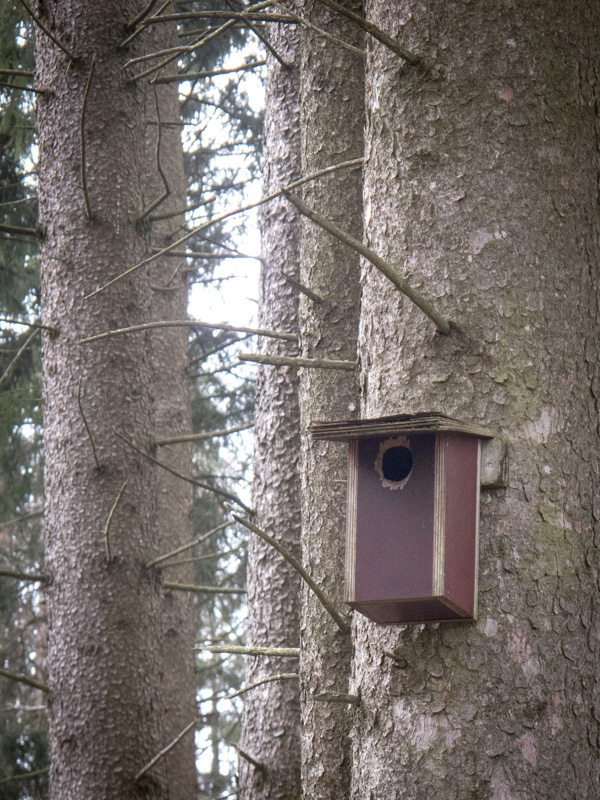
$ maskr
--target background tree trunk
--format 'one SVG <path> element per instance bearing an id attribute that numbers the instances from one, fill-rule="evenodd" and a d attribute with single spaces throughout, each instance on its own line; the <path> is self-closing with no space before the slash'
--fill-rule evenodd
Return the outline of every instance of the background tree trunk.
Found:
<path id="1" fill-rule="evenodd" d="M 312 443 L 305 429 L 313 419 L 345 419 L 358 408 L 356 373 L 305 368 L 301 374 L 301 404 L 303 424 L 302 479 L 302 539 L 304 567 L 335 602 L 341 604 L 343 596 L 344 553 L 343 528 L 347 466 L 344 449 L 327 442 Z M 348 797 L 350 774 L 349 733 L 351 713 L 346 703 L 316 701 L 314 696 L 324 692 L 348 692 L 352 641 L 342 634 L 316 597 L 304 586 L 303 593 L 302 658 L 302 768 L 304 796 L 310 799 Z M 363 85 L 364 59 L 310 31 L 304 31 L 302 69 L 302 150 L 304 175 L 362 155 L 364 114 Z M 301 306 L 303 356 L 355 361 L 360 303 L 360 260 L 310 221 L 303 222 L 301 281 L 325 299 L 319 304 L 303 296 Z M 362 231 L 361 169 L 343 169 L 305 185 L 304 198 L 308 204 L 359 238 Z M 364 46 L 362 30 L 315 2 L 303 3 L 302 15 L 317 26 L 360 48 Z M 348 3 L 355 10 L 361 4 Z"/>
<path id="2" fill-rule="evenodd" d="M 192 595 L 182 592 L 164 591 L 162 616 L 163 695 L 165 710 L 165 745 L 173 740 L 197 715 L 194 646 L 197 631 Z M 189 433 L 192 429 L 188 366 L 188 331 L 184 328 L 165 328 L 150 333 L 149 346 L 151 351 L 154 429 L 157 438 Z M 193 539 L 191 515 L 193 492 L 191 485 L 159 468 L 157 503 L 157 524 L 161 555 L 189 542 Z M 151 287 L 151 320 L 182 320 L 188 317 L 188 280 L 185 259 L 163 258 L 153 263 L 149 272 Z M 168 182 L 170 195 L 156 210 L 157 214 L 173 213 L 186 206 L 186 186 L 180 129 L 172 125 L 160 126 L 160 164 Z M 194 733 L 190 732 L 164 759 L 170 800 L 188 800 L 197 794 Z M 161 122 L 179 119 L 178 88 L 173 84 L 147 88 L 147 120 L 155 120 L 158 112 Z M 165 192 L 165 187 L 156 166 L 156 150 L 159 125 L 147 125 L 149 183 L 144 201 L 147 207 Z M 191 449 L 188 442 L 161 447 L 157 455 L 161 461 L 182 474 L 191 475 Z M 184 222 L 183 213 L 169 219 L 152 222 L 152 242 L 159 248 L 165 247 L 177 238 Z M 146 50 L 155 52 L 172 46 L 178 41 L 171 26 L 158 25 L 151 29 L 152 36 L 146 40 Z M 194 582 L 191 564 L 168 569 L 165 580 L 189 584 Z"/>
<path id="3" fill-rule="evenodd" d="M 506 490 L 482 491 L 479 622 L 381 629 L 362 617 L 355 620 L 356 652 L 353 683 L 364 699 L 353 730 L 353 798 L 486 798 L 519 800 L 598 796 L 598 612 L 596 574 L 598 559 L 598 292 L 597 103 L 598 11 L 590 3 L 451 3 L 367 2 L 367 17 L 425 57 L 425 65 L 411 69 L 378 43 L 371 45 L 367 68 L 367 161 L 364 174 L 367 235 L 374 250 L 403 272 L 457 324 L 449 336 L 438 335 L 429 321 L 370 266 L 365 267 L 360 347 L 365 416 L 434 410 L 493 427 L 509 436 L 510 484 Z M 382 651 L 394 650 L 409 662 L 405 670 L 396 669 Z"/>
<path id="4" fill-rule="evenodd" d="M 254 501 L 257 524 L 272 535 L 300 559 L 300 420 L 297 371 L 292 368 L 276 368 L 259 367 L 255 418 Z M 286 680 L 267 684 L 246 694 L 242 730 L 241 747 L 267 768 L 264 773 L 240 758 L 240 798 L 247 800 L 293 800 L 300 797 L 300 722 L 298 681 Z M 298 45 L 299 35 L 294 27 L 275 25 L 270 27 L 270 41 L 284 61 L 291 66 L 286 69 L 269 54 L 265 106 L 263 194 L 267 194 L 300 177 L 300 142 Z M 300 609 L 299 579 L 296 573 L 273 549 L 252 534 L 249 543 L 247 640 L 251 645 L 298 646 Z M 285 281 L 282 270 L 299 279 L 299 222 L 295 211 L 284 199 L 280 198 L 264 207 L 261 222 L 263 260 L 260 291 L 260 327 L 298 334 L 298 292 Z M 297 662 L 292 659 L 262 658 L 248 659 L 247 682 L 254 682 L 270 675 L 297 671 Z M 264 339 L 263 352 L 281 355 L 297 355 L 298 349 L 293 343 Z"/>
<path id="5" fill-rule="evenodd" d="M 127 56 L 116 47 L 123 37 L 124 23 L 139 10 L 135 2 L 80 3 L 74 1 L 44 4 L 44 23 L 79 57 L 73 63 L 44 33 L 37 32 L 37 81 L 48 93 L 38 97 L 40 223 L 45 233 L 41 244 L 43 323 L 60 329 L 56 337 L 44 334 L 44 404 L 46 476 L 46 567 L 53 579 L 48 588 L 51 781 L 51 796 L 60 800 L 168 797 L 160 766 L 136 783 L 133 776 L 163 747 L 161 680 L 161 588 L 155 572 L 143 566 L 157 549 L 154 469 L 116 437 L 115 429 L 143 446 L 151 432 L 151 369 L 146 337 L 143 333 L 83 346 L 80 338 L 122 325 L 142 323 L 149 318 L 149 284 L 143 269 L 91 299 L 85 296 L 140 260 L 146 251 L 144 237 L 134 220 L 142 207 L 141 188 L 145 171 L 145 125 L 143 88 L 127 82 L 123 66 Z M 86 176 L 92 219 L 88 219 L 82 186 L 82 105 L 94 53 L 97 58 L 85 109 Z M 109 514 L 126 480 L 127 484 L 110 526 L 111 558 L 107 558 L 104 534 Z M 79 387 L 86 420 L 95 442 L 101 467 L 97 468 L 78 404 Z"/>

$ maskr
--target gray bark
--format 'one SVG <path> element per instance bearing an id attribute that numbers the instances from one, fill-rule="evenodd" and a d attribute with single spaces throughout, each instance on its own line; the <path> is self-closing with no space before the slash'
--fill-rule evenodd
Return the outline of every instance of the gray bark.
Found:
<path id="1" fill-rule="evenodd" d="M 165 744 L 171 742 L 197 716 L 194 646 L 196 632 L 193 596 L 186 592 L 164 591 L 162 617 L 163 698 L 165 711 Z M 192 428 L 189 382 L 186 370 L 188 359 L 188 331 L 184 328 L 165 328 L 149 334 L 152 374 L 154 430 L 157 439 L 190 432 Z M 160 555 L 192 541 L 191 511 L 193 494 L 191 485 L 161 469 L 158 476 L 157 519 Z M 181 320 L 187 318 L 188 284 L 185 259 L 162 258 L 153 263 L 149 271 L 151 287 L 150 320 Z M 180 129 L 163 125 L 160 130 L 160 164 L 168 182 L 170 195 L 156 210 L 157 214 L 174 212 L 185 206 L 186 190 Z M 190 732 L 164 759 L 170 800 L 190 800 L 197 792 L 194 736 Z M 175 85 L 155 86 L 156 99 L 152 87 L 147 89 L 146 118 L 156 120 L 156 101 L 161 121 L 177 120 L 179 113 L 178 90 Z M 165 187 L 156 166 L 157 125 L 147 125 L 147 162 L 149 175 L 144 203 L 148 206 L 164 193 Z M 182 474 L 191 475 L 191 448 L 188 442 L 161 447 L 158 455 L 161 461 Z M 159 248 L 165 247 L 180 235 L 183 214 L 170 219 L 152 222 L 152 243 Z M 150 52 L 168 48 L 178 41 L 172 26 L 156 25 L 145 40 L 146 49 Z M 182 565 L 166 571 L 164 579 L 185 584 L 194 584 L 191 565 Z"/>
<path id="2" fill-rule="evenodd" d="M 302 477 L 302 545 L 304 566 L 320 587 L 340 606 L 343 594 L 344 551 L 343 528 L 347 468 L 345 449 L 337 444 L 310 441 L 305 428 L 314 419 L 345 419 L 358 408 L 357 377 L 355 372 L 305 369 L 301 374 L 301 403 L 303 426 Z M 348 797 L 350 774 L 350 748 L 348 734 L 353 713 L 346 704 L 315 700 L 313 696 L 327 692 L 348 692 L 352 641 L 342 634 L 315 596 L 304 587 L 302 618 L 302 768 L 304 796 L 312 800 Z M 363 59 L 310 31 L 304 33 L 302 69 L 302 150 L 304 175 L 363 154 Z M 320 305 L 305 297 L 301 303 L 303 356 L 355 361 L 360 301 L 360 258 L 311 222 L 303 221 L 301 281 L 325 299 Z M 340 170 L 305 186 L 303 195 L 308 204 L 359 238 L 362 232 L 361 170 Z M 301 14 L 321 28 L 360 48 L 364 45 L 362 32 L 345 20 L 323 8 L 319 2 L 305 2 Z"/>
<path id="3" fill-rule="evenodd" d="M 73 63 L 39 30 L 37 38 L 37 82 L 50 92 L 38 97 L 40 222 L 45 232 L 41 243 L 43 323 L 61 329 L 56 338 L 44 333 L 44 420 L 46 480 L 46 569 L 53 578 L 46 592 L 49 623 L 48 673 L 50 704 L 51 797 L 62 800 L 168 797 L 160 766 L 136 783 L 133 776 L 163 747 L 160 642 L 161 587 L 155 572 L 142 566 L 157 550 L 154 468 L 118 440 L 114 428 L 143 444 L 151 431 L 151 371 L 145 334 L 89 345 L 80 345 L 80 338 L 123 324 L 138 324 L 148 319 L 148 280 L 143 270 L 91 299 L 84 297 L 146 255 L 144 237 L 133 221 L 143 205 L 140 190 L 145 172 L 144 149 L 145 122 L 143 89 L 127 83 L 122 67 L 127 55 L 116 47 L 122 38 L 124 22 L 137 12 L 137 2 L 96 3 L 65 2 L 44 4 L 44 22 L 80 57 Z M 87 182 L 93 218 L 88 220 L 81 184 L 81 117 L 83 97 L 94 53 L 98 57 L 86 107 L 85 133 Z M 106 557 L 104 531 L 111 509 L 124 482 L 128 483 L 110 526 L 111 561 Z M 97 448 L 102 469 L 97 469 L 77 401 L 80 380 L 83 409 Z"/>
<path id="4" fill-rule="evenodd" d="M 425 67 L 409 68 L 378 43 L 371 45 L 367 68 L 367 163 L 364 176 L 367 235 L 374 250 L 402 271 L 460 327 L 445 337 L 369 265 L 365 266 L 360 348 L 365 417 L 431 409 L 496 428 L 509 436 L 510 482 L 507 489 L 481 492 L 480 615 L 477 623 L 380 628 L 363 618 L 356 619 L 353 688 L 361 691 L 362 705 L 354 728 L 352 798 L 377 800 L 478 797 L 499 800 L 598 797 L 598 612 L 596 572 L 598 561 L 598 277 L 597 120 L 598 9 L 589 2 L 449 3 L 370 0 L 366 15 L 409 48 L 425 55 Z M 409 662 L 400 670 L 382 653 L 393 650 Z"/>
<path id="5" fill-rule="evenodd" d="M 297 369 L 291 367 L 277 368 L 263 366 L 258 369 L 257 402 L 255 419 L 254 498 L 257 524 L 300 558 L 300 424 Z M 271 682 L 246 694 L 240 745 L 245 751 L 266 768 L 263 772 L 242 758 L 239 763 L 240 797 L 246 800 L 294 800 L 300 797 L 300 728 L 298 681 Z M 294 28 L 272 25 L 270 39 L 280 56 L 293 67 L 286 70 L 269 54 L 265 113 L 263 194 L 267 194 L 300 177 L 298 33 Z M 286 561 L 263 541 L 250 534 L 248 576 L 248 644 L 268 646 L 298 646 L 300 609 L 299 578 Z M 295 210 L 280 198 L 265 206 L 261 220 L 263 262 L 260 295 L 260 328 L 298 333 L 298 292 L 285 281 L 281 271 L 299 277 L 299 224 Z M 252 683 L 270 675 L 297 671 L 296 662 L 289 659 L 259 657 L 248 659 L 246 682 Z M 297 354 L 297 347 L 287 342 L 264 339 L 263 353 L 289 356 Z"/>

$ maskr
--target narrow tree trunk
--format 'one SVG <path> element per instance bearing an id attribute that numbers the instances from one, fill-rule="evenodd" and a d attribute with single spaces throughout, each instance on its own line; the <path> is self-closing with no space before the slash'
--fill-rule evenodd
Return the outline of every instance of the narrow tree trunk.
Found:
<path id="1" fill-rule="evenodd" d="M 44 324 L 60 329 L 57 336 L 44 333 L 44 413 L 46 484 L 46 568 L 53 578 L 48 588 L 51 785 L 51 797 L 62 800 L 168 797 L 160 766 L 136 782 L 135 775 L 163 746 L 161 685 L 161 588 L 155 572 L 143 566 L 157 549 L 154 469 L 118 439 L 115 430 L 143 445 L 152 431 L 150 361 L 144 333 L 90 345 L 79 344 L 82 337 L 120 325 L 141 323 L 148 319 L 148 279 L 142 270 L 91 299 L 85 297 L 146 255 L 144 237 L 134 221 L 142 206 L 140 190 L 145 169 L 143 89 L 127 82 L 123 67 L 125 53 L 116 47 L 123 37 L 124 23 L 138 11 L 138 3 L 109 1 L 101 4 L 66 2 L 44 4 L 44 23 L 79 57 L 73 63 L 42 31 L 37 31 L 38 84 L 48 92 L 38 98 L 40 222 L 42 226 L 42 299 Z M 82 185 L 82 127 L 85 144 L 89 220 Z M 94 54 L 96 58 L 82 124 L 82 108 Z M 100 466 L 95 463 L 89 436 L 93 437 Z M 109 517 L 121 490 L 121 498 L 108 525 Z M 87 430 L 78 403 L 79 388 Z"/>
<path id="2" fill-rule="evenodd" d="M 193 596 L 185 592 L 164 592 L 162 621 L 163 695 L 165 707 L 165 744 L 171 742 L 197 715 L 193 644 L 196 636 Z M 190 432 L 192 428 L 189 381 L 186 369 L 188 361 L 188 331 L 184 328 L 168 328 L 150 333 L 149 344 L 151 353 L 154 423 L 156 439 Z M 169 196 L 156 210 L 157 214 L 171 213 L 183 208 L 187 202 L 180 128 L 156 124 L 147 127 L 149 180 L 145 200 L 146 208 L 166 192 L 156 161 L 157 137 L 160 136 L 160 167 L 167 180 Z M 161 554 L 192 541 L 191 511 L 193 494 L 191 485 L 161 469 L 157 497 L 157 522 Z M 149 271 L 151 286 L 151 320 L 181 320 L 187 318 L 188 284 L 185 259 L 162 258 L 156 261 Z M 190 800 L 197 792 L 194 736 L 191 732 L 164 758 L 170 800 Z M 174 121 L 179 117 L 178 89 L 174 84 L 147 88 L 146 114 L 147 120 Z M 191 453 L 189 443 L 180 443 L 160 448 L 159 459 L 180 473 L 191 474 Z M 184 219 L 181 213 L 171 219 L 152 222 L 152 243 L 160 248 L 172 243 L 179 235 Z M 147 51 L 159 51 L 177 43 L 175 30 L 163 25 L 154 26 L 146 43 Z M 194 583 L 190 564 L 168 569 L 166 579 L 186 584 Z"/>
<path id="3" fill-rule="evenodd" d="M 410 68 L 380 44 L 372 44 L 367 67 L 368 136 L 365 193 L 370 244 L 457 324 L 446 337 L 369 265 L 365 269 L 360 349 L 365 416 L 434 410 L 493 427 L 509 436 L 510 482 L 508 489 L 481 492 L 479 622 L 382 628 L 357 618 L 354 687 L 361 690 L 362 706 L 353 732 L 354 758 L 352 798 L 457 800 L 468 797 L 520 800 L 598 796 L 598 606 L 594 565 L 598 565 L 598 396 L 598 225 L 596 123 L 598 40 L 598 10 L 587 2 L 502 4 L 488 0 L 475 4 L 370 0 L 366 16 L 426 59 L 424 66 Z M 408 666 L 399 670 L 385 652 L 401 654 Z"/>
<path id="4" fill-rule="evenodd" d="M 310 441 L 305 428 L 313 419 L 345 419 L 358 408 L 357 375 L 351 371 L 303 370 L 301 380 L 301 405 L 304 431 L 302 461 L 302 538 L 304 566 L 325 592 L 340 606 L 343 595 L 344 544 L 339 521 L 344 518 L 346 480 L 346 452 L 340 445 Z M 353 712 L 343 703 L 316 701 L 313 696 L 326 692 L 348 693 L 352 644 L 349 636 L 344 636 L 315 596 L 305 588 L 303 593 L 302 682 L 302 767 L 304 796 L 312 800 L 348 797 L 350 774 L 349 728 Z M 303 39 L 302 92 L 303 170 L 305 174 L 363 155 L 363 58 L 308 30 Z M 303 297 L 301 305 L 303 356 L 355 361 L 360 301 L 360 259 L 311 222 L 303 222 L 301 281 L 324 298 L 322 304 Z M 362 231 L 362 185 L 360 169 L 342 169 L 304 187 L 305 202 L 359 238 Z M 301 13 L 315 25 L 358 47 L 364 47 L 363 33 L 342 17 L 323 8 L 320 2 L 305 2 Z M 360 4 L 348 3 L 349 7 L 360 9 Z"/>
<path id="5" fill-rule="evenodd" d="M 258 523 L 290 551 L 300 558 L 300 424 L 297 369 L 259 367 L 255 421 L 254 500 Z M 295 800 L 300 797 L 300 723 L 298 682 L 281 681 L 267 684 L 246 694 L 242 730 L 241 747 L 267 769 L 262 771 L 240 758 L 240 797 L 244 800 Z M 267 194 L 300 177 L 300 162 L 298 32 L 292 27 L 272 26 L 270 40 L 280 56 L 291 66 L 287 69 L 272 57 L 268 57 L 264 138 L 264 170 L 263 193 Z M 251 644 L 277 646 L 298 646 L 300 605 L 298 576 L 285 560 L 261 540 L 254 537 L 249 541 L 247 641 Z M 298 334 L 298 300 L 296 290 L 285 281 L 282 270 L 299 279 L 299 224 L 295 210 L 282 198 L 266 206 L 261 219 L 263 261 L 260 296 L 260 327 Z M 270 675 L 296 670 L 296 664 L 287 659 L 261 657 L 248 661 L 247 682 L 254 682 Z M 290 356 L 297 354 L 297 348 L 289 343 L 273 340 L 264 340 L 264 352 Z"/>

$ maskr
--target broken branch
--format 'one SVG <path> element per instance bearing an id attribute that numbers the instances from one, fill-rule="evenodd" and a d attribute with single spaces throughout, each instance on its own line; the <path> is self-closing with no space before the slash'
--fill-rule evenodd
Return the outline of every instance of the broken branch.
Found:
<path id="1" fill-rule="evenodd" d="M 79 411 L 83 421 L 85 429 L 88 435 L 97 469 L 101 471 L 102 467 L 98 457 L 97 452 L 91 430 L 87 421 L 83 408 L 81 398 L 82 378 L 79 379 L 78 396 L 77 398 Z"/>
<path id="2" fill-rule="evenodd" d="M 127 485 L 127 481 L 125 481 L 122 486 L 111 509 L 105 528 L 104 535 L 106 558 L 108 562 L 111 562 L 112 558 L 110 543 L 110 526 L 112 519 Z"/>
<path id="3" fill-rule="evenodd" d="M 49 688 L 43 684 L 25 676 L 14 674 L 0 668 L 0 675 L 15 682 L 23 684 L 47 693 L 49 692 Z"/>
<path id="4" fill-rule="evenodd" d="M 13 368 L 34 339 L 39 333 L 39 329 L 35 329 L 32 333 L 26 340 L 0 377 L 0 387 L 6 381 Z"/>
<path id="5" fill-rule="evenodd" d="M 297 658 L 300 654 L 300 648 L 284 647 L 239 646 L 215 645 L 207 645 L 205 646 L 199 645 L 194 648 L 196 650 L 203 650 L 217 654 L 230 654 L 254 656 L 292 657 Z"/>
<path id="6" fill-rule="evenodd" d="M 342 633 L 346 635 L 350 633 L 350 627 L 335 608 L 333 604 L 295 557 L 291 553 L 272 537 L 249 521 L 234 514 L 233 518 L 249 530 L 257 535 L 281 554 L 284 558 L 296 571 L 317 597 L 325 609 L 330 615 L 335 622 Z"/>
<path id="7" fill-rule="evenodd" d="M 135 776 L 134 781 L 138 781 L 143 775 L 171 750 L 188 732 L 194 728 L 198 721 L 196 717 L 192 722 L 185 727 L 174 739 L 145 765 Z"/>
<path id="8" fill-rule="evenodd" d="M 90 220 L 92 219 L 92 212 L 89 198 L 86 175 L 85 131 L 84 127 L 85 121 L 85 113 L 89 91 L 93 75 L 96 62 L 96 54 L 94 53 L 91 64 L 89 73 L 84 92 L 81 112 L 80 125 L 81 151 L 81 178 L 87 218 Z"/>
<path id="9" fill-rule="evenodd" d="M 298 342 L 298 335 L 256 328 L 243 327 L 221 323 L 211 323 L 193 320 L 176 320 L 174 321 L 157 321 L 106 332 L 82 339 L 80 343 L 89 343 L 109 338 L 110 337 L 142 331 L 160 328 L 181 327 L 187 327 L 193 329 L 204 327 L 212 329 L 244 333 L 289 341 Z"/>
<path id="10" fill-rule="evenodd" d="M 231 434 L 249 429 L 253 427 L 253 423 L 244 425 L 237 426 L 227 429 L 218 430 L 194 434 L 186 434 L 174 437 L 155 439 L 154 444 L 158 446 L 162 446 L 180 443 L 190 441 L 202 441 L 227 436 Z"/>
<path id="11" fill-rule="evenodd" d="M 312 359 L 296 357 L 290 357 L 271 355 L 249 354 L 238 354 L 238 359 L 242 361 L 275 366 L 285 366 L 309 368 L 332 369 L 351 371 L 355 370 L 357 365 L 356 362 L 340 360 L 318 359 Z"/>
<path id="12" fill-rule="evenodd" d="M 23 0 L 19 0 L 20 3 L 39 28 L 67 55 L 69 59 L 75 61 L 77 57 L 58 40 L 34 13 L 28 5 Z"/>
<path id="13" fill-rule="evenodd" d="M 293 195 L 285 189 L 283 193 L 286 197 L 302 214 L 328 232 L 337 239 L 353 249 L 368 260 L 404 294 L 434 322 L 438 331 L 446 336 L 452 331 L 449 321 L 440 314 L 436 310 L 420 293 L 411 287 L 405 279 L 398 275 L 394 269 L 368 247 L 341 229 L 337 225 L 313 210 L 297 197 Z"/>
<path id="14" fill-rule="evenodd" d="M 20 570 L 9 570 L 0 568 L 0 577 L 7 577 L 16 579 L 20 581 L 28 581 L 32 583 L 37 582 L 45 582 L 49 580 L 49 576 L 41 573 L 27 573 Z"/>
<path id="15" fill-rule="evenodd" d="M 314 292 L 295 278 L 287 273 L 283 270 L 280 271 L 284 279 L 287 283 L 312 300 L 317 303 L 323 303 L 324 298 Z"/>
<path id="16" fill-rule="evenodd" d="M 173 556 L 177 555 L 202 543 L 214 534 L 230 526 L 232 523 L 228 521 L 212 529 L 193 541 L 152 560 L 146 564 L 146 568 L 150 568 Z"/>
<path id="17" fill-rule="evenodd" d="M 175 75 L 166 75 L 157 77 L 151 82 L 154 84 L 178 83 L 190 80 L 199 80 L 212 77 L 234 73 L 243 71 L 247 71 L 266 64 L 266 60 L 262 59 L 238 67 L 221 69 L 192 73 L 183 73 Z"/>
<path id="18" fill-rule="evenodd" d="M 329 702 L 335 702 L 356 705 L 360 705 L 360 696 L 337 692 L 325 692 L 313 696 L 314 701 Z"/>
<path id="19" fill-rule="evenodd" d="M 409 64 L 415 66 L 421 62 L 422 58 L 401 46 L 398 42 L 365 18 L 333 0 L 320 0 L 321 3 L 339 14 L 349 19 Z"/>
<path id="20" fill-rule="evenodd" d="M 221 587 L 197 585 L 186 584 L 182 584 L 175 582 L 163 582 L 163 588 L 179 591 L 183 591 L 200 594 L 208 593 L 213 594 L 246 594 L 248 590 L 244 587 Z"/>

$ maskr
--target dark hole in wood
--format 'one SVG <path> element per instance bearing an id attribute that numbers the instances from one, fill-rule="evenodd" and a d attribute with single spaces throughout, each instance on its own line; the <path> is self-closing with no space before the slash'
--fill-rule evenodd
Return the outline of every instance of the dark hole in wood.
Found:
<path id="1" fill-rule="evenodd" d="M 391 482 L 399 482 L 405 479 L 410 473 L 413 467 L 413 459 L 412 452 L 407 448 L 403 446 L 396 446 L 388 448 L 383 454 L 382 461 L 382 472 L 385 479 Z"/>

